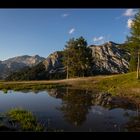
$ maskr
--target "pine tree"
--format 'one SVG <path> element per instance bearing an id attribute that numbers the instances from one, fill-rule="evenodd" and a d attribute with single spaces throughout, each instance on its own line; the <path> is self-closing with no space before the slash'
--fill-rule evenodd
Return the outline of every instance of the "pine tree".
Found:
<path id="1" fill-rule="evenodd" d="M 133 22 L 130 33 L 131 35 L 132 36 L 128 37 L 128 42 L 130 49 L 131 56 L 130 63 L 130 71 L 135 71 L 139 68 L 137 68 L 138 64 L 138 53 L 140 50 L 140 9 L 139 11 L 135 16 L 133 20 Z"/>
<path id="2" fill-rule="evenodd" d="M 69 77 L 73 77 L 77 76 L 79 77 L 84 76 L 88 76 L 90 74 L 90 70 L 92 62 L 92 54 L 91 50 L 87 45 L 87 41 L 82 37 L 75 39 L 73 38 L 68 41 L 65 47 L 64 52 L 64 58 L 63 63 L 66 69 L 67 73 L 67 78 Z"/>

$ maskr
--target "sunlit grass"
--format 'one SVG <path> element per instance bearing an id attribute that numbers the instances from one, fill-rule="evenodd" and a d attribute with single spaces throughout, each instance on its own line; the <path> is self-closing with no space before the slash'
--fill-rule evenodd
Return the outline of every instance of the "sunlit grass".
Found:
<path id="1" fill-rule="evenodd" d="M 33 90 L 33 91 L 45 89 L 49 89 L 63 87 L 67 86 L 64 84 L 54 84 L 56 83 L 52 84 L 46 84 L 34 83 L 30 82 L 32 83 L 17 83 L 11 82 L 13 83 L 2 82 L 4 83 L 0 83 L 0 90 L 3 90 L 6 94 L 6 91 L 11 90 L 17 91 L 24 90 Z"/>
<path id="2" fill-rule="evenodd" d="M 6 114 L 11 120 L 12 122 L 17 123 L 20 125 L 22 131 L 43 131 L 44 129 L 44 127 L 40 124 L 38 123 L 36 118 L 31 112 L 24 110 L 20 108 L 14 108 L 16 109 L 12 109 L 8 112 Z"/>
<path id="3" fill-rule="evenodd" d="M 140 79 L 139 81 L 136 77 L 136 72 L 132 72 L 130 73 L 114 75 L 95 76 L 91 77 L 83 77 L 75 78 L 60 80 L 41 81 L 33 81 L 7 82 L 0 82 L 0 90 L 3 90 L 5 94 L 8 90 L 20 91 L 21 90 L 28 90 L 37 91 L 45 89 L 51 89 L 56 88 L 69 87 L 79 89 L 88 90 L 101 91 L 105 91 L 109 92 L 114 95 L 124 96 L 132 98 L 134 98 L 140 101 Z"/>

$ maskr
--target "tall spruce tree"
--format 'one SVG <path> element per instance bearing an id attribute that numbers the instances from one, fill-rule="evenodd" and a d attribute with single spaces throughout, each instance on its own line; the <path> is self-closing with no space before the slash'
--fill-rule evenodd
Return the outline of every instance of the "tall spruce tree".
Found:
<path id="1" fill-rule="evenodd" d="M 131 29 L 130 34 L 131 34 L 128 38 L 128 44 L 130 48 L 131 57 L 130 62 L 130 71 L 135 71 L 137 70 L 138 62 L 138 53 L 140 50 L 140 9 L 137 14 L 135 16 L 132 23 L 133 23 L 131 27 Z"/>
<path id="2" fill-rule="evenodd" d="M 65 47 L 64 52 L 64 56 L 63 63 L 66 69 L 67 73 L 67 78 L 72 77 L 76 77 L 74 76 L 78 77 L 91 75 L 90 74 L 90 70 L 92 62 L 92 53 L 91 49 L 87 46 L 87 41 L 82 37 L 80 37 L 76 39 L 73 38 L 68 41 Z"/>

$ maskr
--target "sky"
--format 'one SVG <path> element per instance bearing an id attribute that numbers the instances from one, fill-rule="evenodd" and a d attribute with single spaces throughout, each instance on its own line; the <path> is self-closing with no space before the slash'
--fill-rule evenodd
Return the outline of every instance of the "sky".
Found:
<path id="1" fill-rule="evenodd" d="M 112 41 L 116 43 L 122 43 L 126 40 L 126 36 L 130 34 L 131 27 L 133 18 L 137 11 L 137 9 L 0 9 L 0 60 L 5 60 L 12 57 L 23 55 L 39 55 L 43 57 L 47 57 L 51 53 L 55 51 L 59 51 L 64 49 L 67 41 L 71 38 L 77 38 L 83 36 L 87 41 L 88 45 L 97 44 L 101 44 L 107 41 Z"/>

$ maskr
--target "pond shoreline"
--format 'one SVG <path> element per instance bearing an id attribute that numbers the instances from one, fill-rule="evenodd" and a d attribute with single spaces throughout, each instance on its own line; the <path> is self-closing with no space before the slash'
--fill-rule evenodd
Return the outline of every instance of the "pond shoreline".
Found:
<path id="1" fill-rule="evenodd" d="M 24 90 L 33 90 L 33 91 L 46 89 L 59 88 L 67 87 L 75 89 L 79 89 L 91 91 L 103 92 L 107 92 L 113 95 L 113 96 L 117 96 L 133 100 L 137 103 L 139 104 L 140 102 L 140 81 L 136 79 L 135 75 L 137 74 L 134 72 L 132 73 L 123 74 L 113 75 L 98 76 L 90 77 L 85 77 L 66 79 L 60 80 L 32 81 L 1 81 L 0 84 L 0 90 L 3 90 L 6 94 L 7 90 L 13 90 L 17 91 Z"/>

